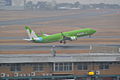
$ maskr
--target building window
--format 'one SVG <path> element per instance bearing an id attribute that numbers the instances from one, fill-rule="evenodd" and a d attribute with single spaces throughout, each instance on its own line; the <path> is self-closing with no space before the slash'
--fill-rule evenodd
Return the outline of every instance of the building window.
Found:
<path id="1" fill-rule="evenodd" d="M 43 64 L 34 64 L 33 67 L 33 71 L 34 71 L 38 72 L 43 71 L 43 66 L 44 68 Z"/>
<path id="2" fill-rule="evenodd" d="M 54 63 L 54 71 L 72 71 L 72 63 Z"/>
<path id="3" fill-rule="evenodd" d="M 99 67 L 101 69 L 106 70 L 104 69 L 109 69 L 109 64 L 107 63 L 101 63 Z"/>
<path id="4" fill-rule="evenodd" d="M 16 72 L 21 71 L 21 64 L 11 64 L 11 66 L 10 70 Z"/>
<path id="5" fill-rule="evenodd" d="M 80 70 L 87 70 L 88 68 L 87 64 L 85 63 L 77 63 L 77 69 Z"/>

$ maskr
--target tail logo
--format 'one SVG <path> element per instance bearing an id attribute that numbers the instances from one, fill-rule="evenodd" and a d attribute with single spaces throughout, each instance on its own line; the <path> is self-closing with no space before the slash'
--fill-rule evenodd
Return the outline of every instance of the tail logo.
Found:
<path id="1" fill-rule="evenodd" d="M 44 39 L 42 37 L 38 37 L 35 32 L 28 27 L 26 26 L 25 28 L 27 32 L 30 39 L 33 40 L 37 40 L 42 41 Z"/>

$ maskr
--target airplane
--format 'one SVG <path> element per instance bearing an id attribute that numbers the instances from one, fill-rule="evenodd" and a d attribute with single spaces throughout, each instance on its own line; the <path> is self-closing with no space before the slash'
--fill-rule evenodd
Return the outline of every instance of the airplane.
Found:
<path id="1" fill-rule="evenodd" d="M 69 40 L 70 41 L 77 40 L 78 37 L 89 36 L 89 37 L 95 33 L 96 31 L 96 30 L 89 28 L 82 29 L 78 30 L 75 30 L 67 32 L 63 32 L 50 35 L 42 33 L 41 35 L 36 34 L 34 31 L 27 26 L 25 26 L 25 28 L 27 32 L 30 39 L 25 39 L 23 40 L 31 41 L 37 43 L 48 43 L 60 41 L 58 42 L 66 44 L 66 41 Z"/>

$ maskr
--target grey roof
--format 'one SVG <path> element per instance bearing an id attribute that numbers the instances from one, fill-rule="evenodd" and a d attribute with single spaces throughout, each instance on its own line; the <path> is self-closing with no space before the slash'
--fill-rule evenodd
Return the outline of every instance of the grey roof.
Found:
<path id="1" fill-rule="evenodd" d="M 44 62 L 107 62 L 116 61 L 120 61 L 120 54 L 118 53 L 113 54 L 107 53 L 84 53 L 80 54 L 80 53 L 78 54 L 56 54 L 55 58 L 54 56 L 53 58 L 52 54 L 0 54 L 0 63 L 29 63 Z"/>

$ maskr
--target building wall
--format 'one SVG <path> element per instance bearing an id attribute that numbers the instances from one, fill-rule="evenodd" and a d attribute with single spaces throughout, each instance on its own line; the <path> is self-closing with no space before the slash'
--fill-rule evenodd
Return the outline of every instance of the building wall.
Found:
<path id="1" fill-rule="evenodd" d="M 0 6 L 11 6 L 12 4 L 12 0 L 0 0 Z"/>
<path id="2" fill-rule="evenodd" d="M 24 6 L 24 4 L 25 0 L 12 0 L 12 6 Z"/>
<path id="3" fill-rule="evenodd" d="M 15 74 L 19 74 L 19 76 L 37 76 L 52 75 L 71 75 L 69 74 L 78 75 L 88 75 L 88 72 L 91 71 L 99 71 L 99 74 L 102 75 L 120 75 L 120 63 L 116 62 L 111 63 L 113 62 L 110 63 L 104 63 L 105 64 L 109 65 L 109 67 L 107 66 L 106 68 L 108 69 L 100 69 L 100 65 L 103 64 L 103 63 L 80 63 L 79 64 L 86 65 L 87 65 L 87 68 L 81 67 L 81 65 L 78 71 L 78 67 L 78 63 L 72 63 L 72 70 L 71 67 L 68 66 L 66 67 L 62 67 L 61 65 L 62 63 L 58 66 L 59 68 L 60 69 L 56 68 L 57 69 L 62 71 L 55 71 L 55 66 L 53 65 L 56 63 L 33 63 L 25 64 L 27 63 L 21 64 L 19 65 L 21 65 L 20 70 L 19 72 L 19 67 L 17 68 L 17 67 L 13 67 L 14 70 L 16 68 L 16 70 L 18 69 L 18 71 L 13 71 L 11 71 L 11 65 L 14 65 L 12 64 L 0 64 L 0 76 L 3 76 L 3 73 L 7 74 L 4 76 L 15 76 Z M 66 66 L 66 62 L 65 64 L 62 66 Z M 37 70 L 39 71 L 34 71 Z M 71 66 L 71 64 L 69 65 Z"/>

